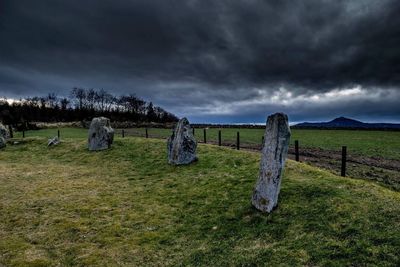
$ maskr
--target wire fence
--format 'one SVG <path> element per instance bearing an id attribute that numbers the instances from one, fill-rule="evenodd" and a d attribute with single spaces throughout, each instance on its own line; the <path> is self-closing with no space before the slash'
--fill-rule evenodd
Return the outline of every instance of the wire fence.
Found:
<path id="1" fill-rule="evenodd" d="M 302 145 L 302 139 L 295 139 L 291 141 L 288 152 L 288 158 L 326 169 L 335 174 L 343 176 L 347 176 L 377 181 L 395 190 L 400 191 L 400 161 L 386 158 L 362 155 L 354 153 L 351 146 L 339 146 L 335 149 L 329 149 L 321 148 L 317 146 Z M 221 129 L 217 128 L 192 128 L 195 137 L 198 143 L 205 143 L 220 146 L 229 147 L 233 149 L 242 149 L 255 151 L 259 151 L 262 149 L 264 129 L 226 128 Z M 172 135 L 172 128 L 128 128 L 126 129 L 115 129 L 115 136 L 124 138 L 131 137 L 136 137 L 166 139 Z M 86 129 L 62 129 L 50 129 L 51 136 L 56 136 L 63 138 L 80 138 L 86 135 Z M 36 131 L 30 131 L 26 133 L 24 131 L 14 133 L 20 137 L 28 137 L 37 135 Z"/>
<path id="2" fill-rule="evenodd" d="M 373 157 L 368 157 L 356 154 L 351 154 L 348 146 L 340 146 L 335 150 L 329 150 L 316 147 L 301 147 L 301 140 L 292 140 L 291 144 L 288 151 L 288 157 L 294 160 L 307 163 L 311 165 L 327 169 L 334 174 L 377 181 L 386 185 L 393 189 L 400 191 L 400 162 L 396 160 L 385 159 Z M 195 137 L 198 143 L 203 143 L 227 147 L 238 150 L 243 149 L 247 150 L 260 151 L 264 142 L 263 129 L 258 130 L 254 129 L 248 130 L 244 129 L 239 131 L 235 129 L 199 128 L 192 128 Z M 167 139 L 172 133 L 172 129 L 159 128 L 155 129 L 151 128 L 132 128 L 128 129 L 117 129 L 117 134 L 126 137 L 132 136 L 150 138 Z"/>

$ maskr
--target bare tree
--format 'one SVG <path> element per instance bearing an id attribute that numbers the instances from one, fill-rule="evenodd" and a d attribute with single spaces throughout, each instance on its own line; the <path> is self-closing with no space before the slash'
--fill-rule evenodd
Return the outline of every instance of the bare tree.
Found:
<path id="1" fill-rule="evenodd" d="M 51 108 L 56 108 L 54 107 L 58 106 L 57 99 L 58 101 L 56 94 L 54 93 L 49 93 L 46 99 L 47 101 L 48 106 Z"/>
<path id="2" fill-rule="evenodd" d="M 92 88 L 88 90 L 87 89 L 86 96 L 86 100 L 88 109 L 93 110 L 95 109 L 96 93 L 96 91 Z"/>
<path id="3" fill-rule="evenodd" d="M 76 104 L 78 108 L 78 109 L 82 110 L 84 107 L 84 102 L 86 97 L 86 93 L 84 89 L 82 88 L 80 88 L 74 87 L 71 93 L 72 97 L 75 98 Z"/>
<path id="4" fill-rule="evenodd" d="M 67 109 L 70 102 L 68 99 L 69 98 L 63 98 L 60 100 L 61 110 L 65 111 Z"/>

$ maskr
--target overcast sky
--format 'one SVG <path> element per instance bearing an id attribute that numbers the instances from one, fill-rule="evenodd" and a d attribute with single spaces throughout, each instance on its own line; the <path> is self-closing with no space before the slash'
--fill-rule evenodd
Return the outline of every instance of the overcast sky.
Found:
<path id="1" fill-rule="evenodd" d="M 193 122 L 264 122 L 267 115 L 279 111 L 287 112 L 291 121 L 309 121 L 328 120 L 338 116 L 345 116 L 368 121 L 400 122 L 400 0 L 357 0 L 351 1 L 329 0 L 217 0 L 84 0 L 0 0 L 0 96 L 14 98 L 46 94 L 53 91 L 60 96 L 68 95 L 72 87 L 103 88 L 115 94 L 133 93 L 180 116 L 186 116 Z"/>

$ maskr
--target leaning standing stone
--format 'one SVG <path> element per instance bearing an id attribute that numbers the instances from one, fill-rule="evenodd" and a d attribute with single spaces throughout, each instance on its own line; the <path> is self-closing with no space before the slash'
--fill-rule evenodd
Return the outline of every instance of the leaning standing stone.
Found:
<path id="1" fill-rule="evenodd" d="M 186 118 L 182 118 L 177 124 L 174 130 L 172 136 L 168 140 L 168 160 L 169 164 L 178 165 L 184 164 L 188 164 L 192 162 L 197 160 L 196 152 L 197 144 L 192 132 L 189 122 Z"/>
<path id="2" fill-rule="evenodd" d="M 109 119 L 104 117 L 96 117 L 98 118 L 93 118 L 92 122 L 91 122 L 89 130 L 88 143 L 88 147 L 90 151 L 102 150 L 110 148 L 113 141 L 114 135 L 114 131 L 111 127 Z"/>
<path id="3" fill-rule="evenodd" d="M 1 123 L 0 124 L 0 149 L 6 147 L 6 143 L 8 138 L 10 138 L 10 136 L 9 132 L 5 126 Z"/>
<path id="4" fill-rule="evenodd" d="M 270 115 L 267 120 L 261 159 L 259 177 L 254 190 L 252 198 L 252 204 L 259 210 L 270 213 L 273 208 L 277 206 L 279 193 L 281 185 L 281 181 L 291 133 L 290 132 L 287 115 L 280 113 L 275 113 L 277 114 Z"/>

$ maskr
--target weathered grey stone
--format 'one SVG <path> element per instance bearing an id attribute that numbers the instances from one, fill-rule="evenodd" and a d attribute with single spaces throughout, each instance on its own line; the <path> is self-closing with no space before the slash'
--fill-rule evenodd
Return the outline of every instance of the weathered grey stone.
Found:
<path id="1" fill-rule="evenodd" d="M 8 139 L 10 138 L 10 134 L 8 129 L 1 123 L 0 124 L 0 136 L 4 138 L 4 139 Z"/>
<path id="2" fill-rule="evenodd" d="M 6 148 L 6 139 L 1 136 L 0 137 L 0 149 L 4 148 L 5 146 Z"/>
<path id="3" fill-rule="evenodd" d="M 196 152 L 197 144 L 192 132 L 189 122 L 186 118 L 182 118 L 177 124 L 174 130 L 172 136 L 168 140 L 167 146 L 168 150 L 168 160 L 169 164 L 177 165 L 188 164 L 192 162 L 197 160 Z"/>
<path id="4" fill-rule="evenodd" d="M 7 128 L 1 123 L 0 124 L 0 149 L 6 147 L 7 139 L 10 138 L 9 132 Z"/>
<path id="5" fill-rule="evenodd" d="M 55 146 L 59 144 L 60 142 L 59 138 L 57 137 L 59 136 L 56 136 L 48 140 L 48 147 L 53 146 Z"/>
<path id="6" fill-rule="evenodd" d="M 107 149 L 110 148 L 113 141 L 114 135 L 114 131 L 111 127 L 109 119 L 104 117 L 96 117 L 98 118 L 93 118 L 92 122 L 91 122 L 89 130 L 88 143 L 88 147 L 90 151 L 94 151 Z"/>
<path id="7" fill-rule="evenodd" d="M 275 113 L 277 114 L 270 115 L 267 120 L 261 159 L 259 177 L 253 192 L 252 203 L 258 210 L 270 213 L 277 205 L 283 171 L 288 149 L 291 134 L 288 122 L 288 116 L 282 113 Z"/>

